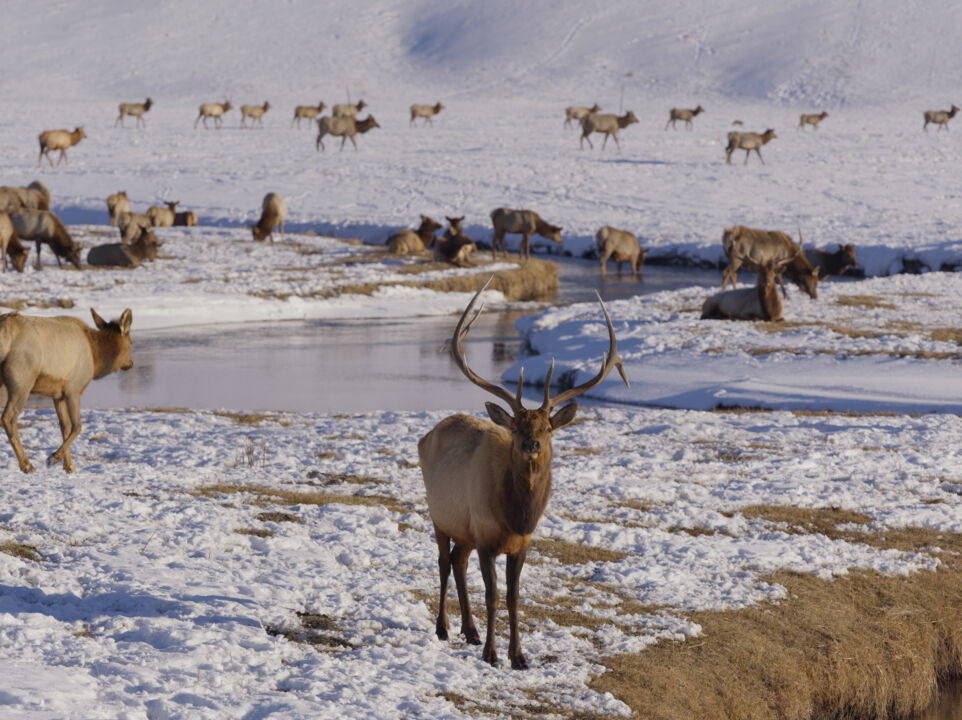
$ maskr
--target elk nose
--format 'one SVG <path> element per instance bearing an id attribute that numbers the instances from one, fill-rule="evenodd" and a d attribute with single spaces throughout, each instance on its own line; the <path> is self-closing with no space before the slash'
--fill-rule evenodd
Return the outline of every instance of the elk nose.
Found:
<path id="1" fill-rule="evenodd" d="M 522 443 L 522 448 L 525 453 L 533 454 L 540 451 L 540 444 L 538 440 L 531 438 L 526 438 Z"/>

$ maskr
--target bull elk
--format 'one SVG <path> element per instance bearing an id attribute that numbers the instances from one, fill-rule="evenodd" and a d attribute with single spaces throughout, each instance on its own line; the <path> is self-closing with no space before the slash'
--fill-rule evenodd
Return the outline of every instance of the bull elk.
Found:
<path id="1" fill-rule="evenodd" d="M 98 379 L 118 370 L 129 370 L 132 366 L 130 328 L 133 314 L 126 308 L 118 321 L 106 322 L 91 308 L 96 331 L 78 319 L 64 316 L 48 318 L 21 315 L 17 312 L 0 316 L 0 384 L 7 389 L 7 400 L 0 419 L 23 473 L 35 471 L 23 449 L 18 433 L 17 420 L 31 393 L 51 397 L 59 420 L 63 441 L 59 448 L 49 456 L 47 463 L 51 465 L 62 461 L 65 472 L 76 471 L 70 453 L 70 446 L 81 430 L 80 398 L 92 379 Z"/>
<path id="2" fill-rule="evenodd" d="M 494 635 L 498 593 L 495 565 L 496 556 L 507 553 L 506 580 L 510 635 L 508 655 L 514 670 L 529 667 L 521 649 L 518 625 L 518 606 L 520 577 L 531 537 L 547 505 L 552 488 L 552 433 L 573 421 L 578 403 L 570 402 L 552 415 L 552 410 L 601 383 L 615 366 L 627 385 L 610 317 L 599 295 L 611 343 L 597 375 L 582 384 L 550 397 L 553 362 L 545 381 L 544 400 L 537 410 L 524 409 L 521 399 L 523 374 L 515 394 L 478 376 L 467 364 L 462 341 L 483 310 L 483 306 L 466 322 L 478 298 L 491 282 L 490 278 L 468 304 L 453 332 L 451 350 L 454 361 L 471 382 L 505 402 L 511 412 L 492 402 L 485 403 L 490 420 L 459 414 L 445 418 L 419 441 L 418 450 L 430 514 L 439 551 L 440 590 L 436 632 L 439 639 L 447 640 L 449 625 L 445 607 L 449 575 L 453 566 L 461 617 L 461 631 L 469 644 L 481 644 L 471 613 L 466 583 L 466 569 L 471 551 L 477 548 L 484 585 L 487 616 L 486 637 L 482 658 L 493 666 L 498 662 Z"/>

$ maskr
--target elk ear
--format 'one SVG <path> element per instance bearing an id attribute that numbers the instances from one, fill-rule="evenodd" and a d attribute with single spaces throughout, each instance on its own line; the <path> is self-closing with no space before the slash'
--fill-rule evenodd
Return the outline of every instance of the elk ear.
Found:
<path id="1" fill-rule="evenodd" d="M 129 308 L 124 310 L 122 314 L 119 322 L 121 330 L 124 335 L 129 335 L 129 333 L 132 321 L 132 312 Z"/>
<path id="2" fill-rule="evenodd" d="M 576 402 L 572 402 L 564 406 L 553 415 L 550 419 L 551 426 L 553 431 L 565 426 L 570 423 L 574 419 L 578 406 Z"/>
<path id="3" fill-rule="evenodd" d="M 106 325 L 106 323 L 100 315 L 91 307 L 91 312 L 94 323 L 97 328 L 102 330 Z"/>
<path id="4" fill-rule="evenodd" d="M 510 429 L 513 421 L 512 415 L 498 405 L 490 402 L 486 402 L 485 407 L 491 420 L 498 425 Z"/>

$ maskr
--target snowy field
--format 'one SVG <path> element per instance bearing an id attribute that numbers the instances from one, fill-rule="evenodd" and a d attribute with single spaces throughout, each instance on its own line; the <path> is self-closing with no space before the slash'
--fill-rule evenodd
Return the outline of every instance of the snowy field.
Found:
<path id="1" fill-rule="evenodd" d="M 1 111 L 2 185 L 47 184 L 56 210 L 85 248 L 115 239 L 104 206 L 107 195 L 126 188 L 136 212 L 170 199 L 201 216 L 200 228 L 159 230 L 160 259 L 134 271 L 58 270 L 45 249 L 45 269 L 3 275 L 0 301 L 29 313 L 115 316 L 132 307 L 134 333 L 186 325 L 288 319 L 438 315 L 460 311 L 468 296 L 397 288 L 342 294 L 344 287 L 383 285 L 405 277 L 405 263 L 336 238 L 375 244 L 426 215 L 464 215 L 468 235 L 486 242 L 495 206 L 529 207 L 564 228 L 564 245 L 535 248 L 583 256 L 602 224 L 633 230 L 655 257 L 717 264 L 722 230 L 732 223 L 802 233 L 806 246 L 854 242 L 867 281 L 824 283 L 814 301 L 792 288 L 782 324 L 700 321 L 704 289 L 688 288 L 608 303 L 632 388 L 610 379 L 591 396 L 625 405 L 586 410 L 556 437 L 555 490 L 522 579 L 523 642 L 532 669 L 523 673 L 486 666 L 477 647 L 435 638 L 436 554 L 416 459 L 416 443 L 445 413 L 243 415 L 134 409 L 86 411 L 72 477 L 53 467 L 23 477 L 9 449 L 0 452 L 0 715 L 22 718 L 448 718 L 551 711 L 628 716 L 627 706 L 588 687 L 605 656 L 700 634 L 686 612 L 746 607 L 783 598 L 785 589 L 764 579 L 780 567 L 830 577 L 861 567 L 900 575 L 936 566 L 939 550 L 907 554 L 790 529 L 740 512 L 758 504 L 851 510 L 869 518 L 851 534 L 912 525 L 962 533 L 960 276 L 926 271 L 962 264 L 962 129 L 922 132 L 922 111 L 957 104 L 962 8 L 955 3 L 749 2 L 688 0 L 667 11 L 622 0 L 527 4 L 381 0 L 348 6 L 330 3 L 168 2 L 159 7 L 106 0 L 86 4 L 14 3 L 6 12 Z M 557 377 L 593 373 L 606 344 L 599 306 L 589 303 L 547 310 L 518 323 L 532 353 L 504 375 L 537 383 L 555 356 Z M 358 138 L 359 150 L 315 152 L 313 130 L 289 128 L 294 105 L 344 102 L 364 98 L 382 127 Z M 578 131 L 562 127 L 566 104 L 632 109 L 641 121 L 620 132 L 621 148 L 578 150 Z M 272 103 L 262 129 L 240 130 L 238 110 L 228 113 L 223 130 L 191 129 L 200 102 Z M 280 192 L 289 207 L 286 242 L 254 244 L 248 229 L 268 191 Z M 37 133 L 78 124 L 88 134 L 60 168 L 37 167 Z M 21 418 L 23 444 L 36 465 L 59 443 L 52 410 L 27 410 Z M 724 164 L 725 137 L 734 120 L 779 134 L 757 157 Z M 144 128 L 114 128 L 117 102 L 154 100 Z M 706 106 L 691 130 L 664 131 L 669 107 Z M 409 103 L 445 104 L 432 127 L 408 127 Z M 830 111 L 818 131 L 795 129 L 800 112 Z M 477 617 L 484 601 L 475 563 L 468 577 Z M 706 412 L 728 405 L 775 408 L 759 415 Z M 792 409 L 852 411 L 852 415 L 793 415 Z M 570 625 L 559 607 L 584 618 Z"/>

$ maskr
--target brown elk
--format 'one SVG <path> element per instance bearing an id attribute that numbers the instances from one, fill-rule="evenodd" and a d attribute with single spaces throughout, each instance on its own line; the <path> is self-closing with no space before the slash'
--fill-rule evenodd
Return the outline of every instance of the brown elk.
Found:
<path id="1" fill-rule="evenodd" d="M 352 117 L 336 116 L 326 116 L 319 119 L 318 124 L 319 132 L 316 141 L 316 150 L 324 150 L 323 137 L 327 135 L 340 136 L 342 140 L 339 150 L 343 150 L 346 140 L 350 139 L 356 151 L 357 147 L 354 137 L 358 133 L 363 134 L 372 129 L 381 127 L 371 114 L 367 117 L 361 120 L 356 120 Z"/>
<path id="2" fill-rule="evenodd" d="M 606 279 L 606 264 L 609 258 L 616 262 L 618 275 L 621 276 L 622 262 L 628 262 L 633 277 L 640 278 L 641 269 L 648 251 L 641 248 L 638 239 L 633 233 L 608 226 L 604 226 L 595 234 L 596 242 L 600 256 L 601 266 L 601 278 Z"/>
<path id="3" fill-rule="evenodd" d="M 755 320 L 778 321 L 783 319 L 783 305 L 776 286 L 776 279 L 781 271 L 792 259 L 780 260 L 751 260 L 758 268 L 757 284 L 754 288 L 736 289 L 720 292 L 708 298 L 703 305 L 701 319 Z"/>
<path id="4" fill-rule="evenodd" d="M 0 382 L 7 391 L 7 401 L 0 420 L 18 460 L 21 471 L 27 473 L 35 470 L 24 452 L 18 433 L 17 420 L 31 393 L 52 398 L 61 428 L 63 443 L 47 458 L 48 466 L 62 461 L 65 472 L 73 472 L 75 468 L 70 453 L 70 446 L 81 430 L 80 398 L 92 379 L 98 379 L 118 370 L 129 370 L 132 366 L 130 328 L 133 314 L 126 308 L 118 321 L 106 322 L 91 308 L 91 313 L 97 329 L 93 330 L 79 319 L 64 316 L 48 318 L 27 316 L 13 313 L 0 316 Z"/>
<path id="5" fill-rule="evenodd" d="M 435 105 L 423 104 L 412 104 L 410 107 L 410 116 L 409 125 L 414 127 L 416 118 L 423 118 L 425 125 L 433 125 L 433 116 L 439 113 L 444 109 L 444 105 L 439 100 Z"/>
<path id="6" fill-rule="evenodd" d="M 82 269 L 80 254 L 80 247 L 72 238 L 59 218 L 52 211 L 43 211 L 23 209 L 9 214 L 10 218 L 17 233 L 22 240 L 35 240 L 37 253 L 36 262 L 38 268 L 42 267 L 40 254 L 42 242 L 48 244 L 54 253 L 58 266 L 62 268 L 61 258 L 66 259 L 78 269 Z"/>
<path id="7" fill-rule="evenodd" d="M 436 632 L 439 639 L 447 640 L 449 625 L 445 607 L 449 575 L 453 567 L 461 615 L 461 632 L 469 644 L 481 644 L 471 612 L 466 583 L 466 569 L 471 551 L 477 548 L 485 591 L 487 620 L 483 659 L 492 665 L 498 665 L 494 634 L 498 595 L 495 561 L 498 555 L 507 554 L 506 580 L 510 635 L 508 655 L 514 670 L 529 667 L 522 652 L 518 627 L 518 608 L 520 577 L 531 537 L 549 501 L 552 485 L 552 433 L 573 421 L 578 403 L 570 402 L 552 415 L 552 410 L 600 384 L 615 366 L 626 383 L 611 318 L 601 302 L 609 335 L 609 352 L 603 357 L 600 371 L 590 380 L 550 397 L 553 362 L 546 378 L 543 403 L 536 411 L 524 408 L 521 398 L 523 375 L 516 394 L 477 375 L 467 364 L 462 341 L 484 308 L 480 309 L 466 322 L 479 296 L 490 282 L 490 278 L 468 304 L 453 333 L 451 351 L 456 364 L 471 382 L 505 402 L 511 412 L 492 402 L 485 403 L 490 420 L 459 414 L 445 418 L 419 441 L 418 450 L 429 510 L 439 551 L 440 590 Z"/>
<path id="8" fill-rule="evenodd" d="M 144 103 L 120 103 L 118 107 L 119 109 L 119 114 L 115 124 L 115 128 L 118 123 L 123 127 L 123 121 L 125 116 L 129 115 L 136 118 L 136 126 L 140 126 L 141 122 L 146 128 L 146 123 L 144 115 L 153 106 L 153 101 L 148 97 Z"/>
<path id="9" fill-rule="evenodd" d="M 925 111 L 923 114 L 924 119 L 923 130 L 927 132 L 927 125 L 930 123 L 938 124 L 940 130 L 944 128 L 948 131 L 948 121 L 953 118 L 960 109 L 953 104 L 949 111 Z"/>
<path id="10" fill-rule="evenodd" d="M 173 225 L 176 226 L 196 226 L 198 223 L 198 218 L 195 212 L 191 211 L 183 211 L 175 213 Z"/>
<path id="11" fill-rule="evenodd" d="M 180 201 L 168 201 L 164 200 L 166 207 L 152 206 L 148 209 L 146 214 L 152 226 L 157 227 L 173 227 L 176 214 L 176 208 Z"/>
<path id="12" fill-rule="evenodd" d="M 42 160 L 45 155 L 53 168 L 54 164 L 50 155 L 50 150 L 60 150 L 57 165 L 62 161 L 69 162 L 65 151 L 87 137 L 84 132 L 83 127 L 79 125 L 73 132 L 63 129 L 45 131 L 39 134 L 38 138 L 40 149 L 38 160 L 38 167 L 42 167 Z"/>
<path id="13" fill-rule="evenodd" d="M 745 164 L 747 164 L 751 150 L 755 150 L 762 164 L 765 164 L 760 151 L 761 147 L 770 141 L 777 138 L 774 129 L 769 128 L 764 133 L 744 132 L 732 131 L 728 133 L 728 143 L 725 150 L 726 154 L 726 162 L 730 165 L 732 153 L 737 149 L 744 149 L 746 152 Z"/>
<path id="14" fill-rule="evenodd" d="M 677 130 L 677 120 L 685 121 L 688 131 L 693 129 L 692 119 L 704 111 L 704 108 L 699 104 L 695 109 L 671 108 L 669 120 L 666 124 L 665 129 L 666 131 L 670 125 Z"/>
<path id="15" fill-rule="evenodd" d="M 87 258 L 88 265 L 96 267 L 109 267 L 138 268 L 144 260 L 151 261 L 157 258 L 159 243 L 151 228 L 147 227 L 139 227 L 139 235 L 130 243 L 112 243 L 95 246 L 88 251 Z"/>
<path id="16" fill-rule="evenodd" d="M 462 267 L 469 265 L 471 254 L 477 251 L 477 246 L 466 234 L 461 226 L 465 216 L 459 217 L 446 217 L 449 227 L 435 245 L 434 257 L 437 261 L 450 263 Z"/>
<path id="17" fill-rule="evenodd" d="M 490 215 L 494 229 L 492 244 L 492 253 L 495 258 L 499 248 L 507 256 L 504 237 L 506 233 L 522 234 L 522 238 L 519 253 L 523 259 L 530 257 L 530 248 L 529 239 L 532 234 L 537 234 L 559 244 L 562 244 L 561 232 L 562 228 L 546 222 L 533 210 L 515 210 L 501 207 L 494 210 Z"/>
<path id="18" fill-rule="evenodd" d="M 15 269 L 19 272 L 23 272 L 29 250 L 24 248 L 8 214 L 0 209 L 0 254 L 2 254 L 2 270 L 6 274 L 8 265 L 7 260 L 8 254 Z"/>
<path id="19" fill-rule="evenodd" d="M 125 191 L 120 191 L 109 196 L 106 201 L 109 215 L 109 224 L 117 227 L 120 214 L 130 211 L 130 203 Z"/>
<path id="20" fill-rule="evenodd" d="M 254 126 L 255 121 L 263 128 L 263 116 L 272 106 L 266 100 L 262 106 L 254 105 L 242 105 L 240 108 L 242 116 L 241 121 L 241 127 L 246 127 L 245 122 L 247 118 L 251 118 L 251 127 Z"/>
<path id="21" fill-rule="evenodd" d="M 573 119 L 580 123 L 586 116 L 592 113 L 598 113 L 602 108 L 595 102 L 591 107 L 579 106 L 570 106 L 565 108 L 565 118 L 564 127 L 570 127 Z"/>
<path id="22" fill-rule="evenodd" d="M 817 130 L 819 123 L 827 117 L 828 117 L 828 113 L 825 111 L 817 114 L 801 114 L 799 123 L 796 130 L 802 129 L 807 125 L 812 125 L 815 130 Z"/>
<path id="23" fill-rule="evenodd" d="M 332 108 L 332 117 L 343 117 L 356 118 L 357 115 L 367 104 L 365 100 L 361 99 L 356 103 L 347 103 L 335 104 Z"/>
<path id="24" fill-rule="evenodd" d="M 744 264 L 745 268 L 757 272 L 758 263 L 769 260 L 778 261 L 785 259 L 789 260 L 784 269 L 790 280 L 809 295 L 813 299 L 817 299 L 817 286 L 819 279 L 819 267 L 813 268 L 806 257 L 801 251 L 801 232 L 798 246 L 785 232 L 761 230 L 742 226 L 735 226 L 724 229 L 722 240 L 723 249 L 729 261 L 722 273 L 722 289 L 724 290 L 728 282 L 735 288 L 738 269 Z M 788 297 L 780 274 L 777 279 L 784 297 Z"/>
<path id="25" fill-rule="evenodd" d="M 264 196 L 262 203 L 262 213 L 257 223 L 251 227 L 253 240 L 262 241 L 268 238 L 273 244 L 273 227 L 279 227 L 282 241 L 284 232 L 284 221 L 286 214 L 286 204 L 279 194 L 271 192 Z"/>
<path id="26" fill-rule="evenodd" d="M 603 150 L 609 137 L 613 138 L 619 151 L 618 131 L 631 124 L 638 123 L 638 119 L 632 111 L 628 111 L 622 116 L 617 116 L 613 114 L 599 114 L 595 113 L 586 115 L 581 122 L 582 126 L 582 135 L 580 139 L 580 148 L 583 149 L 583 143 L 587 138 L 590 148 L 594 148 L 589 136 L 592 132 L 604 133 Z"/>
<path id="27" fill-rule="evenodd" d="M 441 228 L 441 224 L 424 214 L 420 215 L 421 222 L 417 230 L 403 229 L 388 238 L 387 244 L 391 252 L 397 254 L 407 254 L 421 252 L 433 246 L 435 241 L 435 232 Z"/>
<path id="28" fill-rule="evenodd" d="M 293 128 L 295 120 L 299 129 L 302 118 L 311 121 L 309 120 L 314 120 L 320 116 L 320 114 L 326 106 L 323 101 L 320 101 L 317 106 L 306 106 L 302 105 L 296 106 L 291 124 Z"/>
<path id="29" fill-rule="evenodd" d="M 222 103 L 213 103 L 215 102 L 204 103 L 199 106 L 199 112 L 198 116 L 195 120 L 194 129 L 196 129 L 198 123 L 202 120 L 205 128 L 208 128 L 207 121 L 208 118 L 214 118 L 215 124 L 215 128 L 219 129 L 223 121 L 223 115 L 233 107 L 229 100 Z"/>

